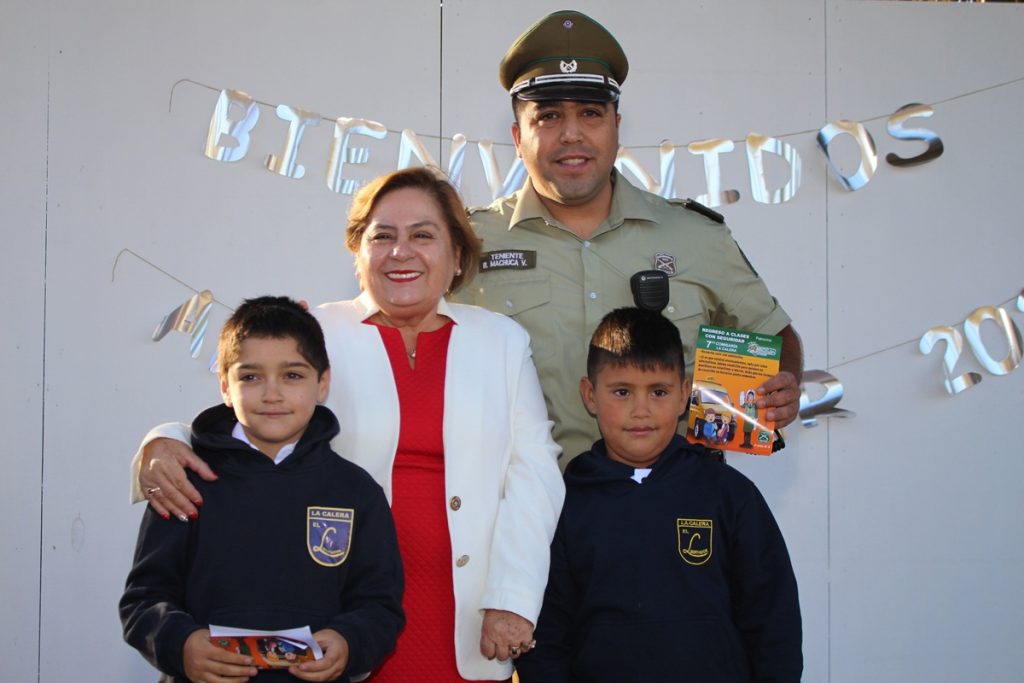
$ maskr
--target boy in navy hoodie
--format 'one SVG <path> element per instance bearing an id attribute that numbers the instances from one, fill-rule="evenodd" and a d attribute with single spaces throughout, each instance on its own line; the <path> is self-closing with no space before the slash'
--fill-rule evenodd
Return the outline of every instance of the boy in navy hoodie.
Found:
<path id="1" fill-rule="evenodd" d="M 608 313 L 592 336 L 586 375 L 579 386 L 585 406 L 597 419 L 602 439 L 568 465 L 565 474 L 567 494 L 552 546 L 550 576 L 536 630 L 534 647 L 516 662 L 521 683 L 698 681 L 702 683 L 791 683 L 801 680 L 801 621 L 796 582 L 783 537 L 765 501 L 752 482 L 731 467 L 706 457 L 703 447 L 691 445 L 676 433 L 678 421 L 686 411 L 690 390 L 678 328 L 658 313 L 627 307 Z"/>
<path id="2" fill-rule="evenodd" d="M 404 620 L 402 609 L 403 575 L 391 513 L 383 491 L 364 470 L 333 453 L 328 442 L 339 430 L 336 416 L 320 404 L 328 393 L 330 372 L 322 331 L 312 315 L 287 297 L 262 297 L 244 302 L 223 327 L 218 347 L 220 384 L 224 403 L 204 411 L 193 422 L 192 448 L 220 475 L 216 485 L 189 474 L 204 498 L 204 516 L 186 525 L 146 510 L 141 524 L 134 562 L 119 607 L 126 641 L 162 672 L 161 681 L 252 680 L 350 681 L 350 676 L 368 672 L 392 650 Z M 279 670 L 255 670 L 250 657 L 215 647 L 209 639 L 209 624 L 256 630 L 279 630 L 309 626 L 325 657 Z"/>

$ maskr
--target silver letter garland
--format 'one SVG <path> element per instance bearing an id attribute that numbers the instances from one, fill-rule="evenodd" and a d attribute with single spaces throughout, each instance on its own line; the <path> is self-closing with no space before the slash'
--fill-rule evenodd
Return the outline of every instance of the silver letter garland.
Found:
<path id="1" fill-rule="evenodd" d="M 781 204 L 793 198 L 801 184 L 801 158 L 793 146 L 776 137 L 750 133 L 745 139 L 752 198 L 761 204 Z M 865 186 L 871 179 L 878 165 L 878 156 L 873 138 L 861 122 L 844 120 L 829 123 L 818 131 L 817 142 L 834 177 L 846 190 L 855 191 Z M 249 136 L 259 118 L 258 102 L 242 91 L 221 88 L 210 123 L 205 150 L 206 156 L 217 161 L 237 161 L 244 158 L 249 148 Z M 351 194 L 358 188 L 360 182 L 342 177 L 343 165 L 368 163 L 369 149 L 348 147 L 349 135 L 360 134 L 382 140 L 390 131 L 382 124 L 358 118 L 338 117 L 326 172 L 328 189 L 338 193 Z M 926 129 L 904 128 L 904 122 L 915 117 L 930 117 L 935 112 L 929 105 L 907 104 L 888 117 L 887 130 L 894 139 L 924 142 L 928 147 L 923 153 L 905 158 L 890 152 L 885 160 L 896 167 L 924 164 L 937 158 L 943 153 L 943 142 L 934 132 Z M 276 107 L 278 117 L 290 123 L 281 155 L 268 155 L 265 164 L 267 169 L 285 177 L 301 179 L 306 171 L 296 159 L 304 130 L 320 124 L 320 114 L 283 104 Z M 706 192 L 699 194 L 698 201 L 711 207 L 734 203 L 741 197 L 736 189 L 722 189 L 720 155 L 734 150 L 735 142 L 724 138 L 693 141 L 686 146 L 691 154 L 703 157 Z M 666 198 L 675 198 L 675 145 L 665 139 L 659 146 L 660 180 L 655 180 L 624 147 L 619 150 L 615 166 L 621 171 L 628 169 L 646 190 Z M 484 175 L 494 200 L 520 188 L 527 174 L 517 158 L 501 182 L 491 140 L 476 141 Z M 852 175 L 844 175 L 834 162 L 829 148 L 832 141 L 842 133 L 852 136 L 860 149 L 860 166 Z M 396 168 L 408 167 L 415 156 L 422 164 L 438 167 L 414 131 L 405 128 L 402 134 Z M 454 185 L 460 187 L 466 147 L 471 142 L 460 132 L 452 136 L 447 173 Z M 777 155 L 789 165 L 789 178 L 781 188 L 769 190 L 766 183 L 763 156 L 765 152 Z"/>
<path id="2" fill-rule="evenodd" d="M 169 332 L 173 330 L 182 332 L 190 335 L 190 354 L 192 358 L 198 357 L 207 331 L 209 315 L 213 302 L 213 295 L 208 289 L 198 293 L 163 317 L 154 330 L 152 337 L 153 341 L 159 341 Z"/>
<path id="3" fill-rule="evenodd" d="M 930 117 L 935 113 L 931 106 L 916 103 L 905 105 L 890 116 L 887 125 L 888 132 L 892 137 L 902 140 L 918 140 L 926 143 L 927 149 L 919 155 L 907 158 L 891 153 L 886 155 L 886 161 L 893 166 L 904 167 L 922 164 L 935 159 L 942 155 L 944 148 L 942 140 L 932 131 L 925 129 L 911 129 L 903 127 L 904 122 L 913 117 Z"/>

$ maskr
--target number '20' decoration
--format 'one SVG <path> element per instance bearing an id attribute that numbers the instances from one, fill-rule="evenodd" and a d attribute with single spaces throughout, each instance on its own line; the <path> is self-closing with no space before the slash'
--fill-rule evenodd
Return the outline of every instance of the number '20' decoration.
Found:
<path id="1" fill-rule="evenodd" d="M 956 395 L 982 382 L 982 374 L 975 372 L 955 373 L 956 364 L 963 353 L 965 336 L 968 346 L 977 360 L 986 371 L 997 376 L 1009 374 L 1020 365 L 1022 357 L 1022 338 L 1020 330 L 1003 307 L 983 306 L 972 312 L 963 322 L 963 333 L 950 326 L 938 326 L 930 329 L 920 338 L 919 349 L 924 354 L 930 354 L 939 342 L 946 342 L 943 357 L 944 385 L 949 394 Z M 992 321 L 1002 333 L 1007 346 L 1006 355 L 1000 359 L 993 358 L 981 336 L 981 325 L 986 321 Z M 1016 299 L 1016 308 L 1024 313 L 1024 290 Z"/>

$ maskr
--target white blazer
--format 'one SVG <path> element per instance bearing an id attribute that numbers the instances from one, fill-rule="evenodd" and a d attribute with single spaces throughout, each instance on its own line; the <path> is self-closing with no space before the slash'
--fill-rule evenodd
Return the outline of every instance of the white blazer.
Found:
<path id="1" fill-rule="evenodd" d="M 503 679 L 511 676 L 511 663 L 486 660 L 479 652 L 483 608 L 512 611 L 536 624 L 548 575 L 549 549 L 564 497 L 564 485 L 557 462 L 559 448 L 554 442 L 526 331 L 511 319 L 475 306 L 451 304 L 441 299 L 437 312 L 454 320 L 447 357 L 443 427 L 446 503 L 451 542 L 455 605 L 455 650 L 459 674 L 466 679 Z M 338 417 L 342 431 L 331 443 L 335 451 L 366 469 L 383 488 L 390 502 L 392 493 L 392 469 L 397 447 L 400 421 L 398 398 L 389 359 L 377 327 L 363 322 L 380 309 L 366 292 L 354 300 L 323 304 L 314 311 L 324 330 L 332 371 L 331 387 L 327 405 Z"/>

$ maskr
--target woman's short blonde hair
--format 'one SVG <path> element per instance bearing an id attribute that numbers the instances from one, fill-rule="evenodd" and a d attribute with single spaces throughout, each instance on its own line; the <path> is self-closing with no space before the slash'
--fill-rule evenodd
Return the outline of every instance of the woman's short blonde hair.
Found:
<path id="1" fill-rule="evenodd" d="M 396 171 L 379 177 L 368 183 L 357 192 L 348 215 L 345 237 L 346 247 L 353 253 L 358 252 L 363 234 L 369 225 L 370 217 L 381 198 L 393 191 L 408 188 L 420 189 L 434 199 L 447 225 L 453 245 L 459 252 L 458 266 L 449 291 L 455 291 L 472 278 L 479 266 L 481 255 L 481 242 L 472 229 L 461 198 L 452 184 L 439 171 L 426 167 L 416 167 Z"/>

